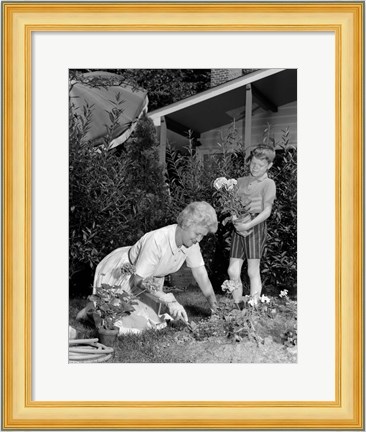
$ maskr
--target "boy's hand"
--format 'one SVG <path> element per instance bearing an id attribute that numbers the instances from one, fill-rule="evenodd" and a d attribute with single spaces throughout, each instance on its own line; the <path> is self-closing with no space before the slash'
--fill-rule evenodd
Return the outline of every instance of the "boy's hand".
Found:
<path id="1" fill-rule="evenodd" d="M 244 237 L 245 237 L 251 234 L 253 230 L 249 225 L 250 222 L 244 222 L 234 221 L 233 223 L 236 231 L 238 234 Z"/>
<path id="2" fill-rule="evenodd" d="M 237 234 L 242 235 L 240 236 L 246 237 L 251 234 L 253 230 L 252 229 L 248 231 L 237 231 Z"/>
<path id="3" fill-rule="evenodd" d="M 251 229 L 250 223 L 245 222 L 247 223 L 235 221 L 233 223 L 235 228 L 237 232 L 248 231 Z"/>

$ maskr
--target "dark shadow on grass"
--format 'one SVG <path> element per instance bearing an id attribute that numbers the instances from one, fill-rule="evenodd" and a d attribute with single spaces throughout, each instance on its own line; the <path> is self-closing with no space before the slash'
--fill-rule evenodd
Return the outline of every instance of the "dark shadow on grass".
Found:
<path id="1" fill-rule="evenodd" d="M 210 316 L 210 310 L 207 308 L 196 305 L 189 305 L 185 306 L 185 308 L 186 311 L 189 316 L 191 315 L 196 317 L 203 318 Z"/>

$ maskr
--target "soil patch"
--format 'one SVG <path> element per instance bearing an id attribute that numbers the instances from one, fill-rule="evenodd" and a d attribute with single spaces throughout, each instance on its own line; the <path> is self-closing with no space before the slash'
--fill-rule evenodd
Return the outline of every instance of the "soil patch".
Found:
<path id="1" fill-rule="evenodd" d="M 264 339 L 262 343 L 248 340 L 243 340 L 239 342 L 230 341 L 225 337 L 211 337 L 207 340 L 199 341 L 196 340 L 185 332 L 178 332 L 173 341 L 166 341 L 156 346 L 157 352 L 169 357 L 174 356 L 183 363 L 297 363 L 297 346 L 287 347 L 282 344 L 277 343 L 269 336 Z"/>

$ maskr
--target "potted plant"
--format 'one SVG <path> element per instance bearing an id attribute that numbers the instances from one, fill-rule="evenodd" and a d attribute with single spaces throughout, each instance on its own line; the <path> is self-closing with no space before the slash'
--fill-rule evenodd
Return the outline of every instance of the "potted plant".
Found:
<path id="1" fill-rule="evenodd" d="M 116 290 L 120 287 L 114 287 L 109 285 L 103 284 L 101 288 L 96 288 L 96 293 L 88 297 L 88 298 L 93 305 L 88 311 L 88 315 L 91 315 L 99 334 L 99 339 L 101 343 L 107 346 L 113 346 L 118 334 L 119 330 L 114 324 L 117 321 L 123 317 L 129 315 L 134 311 L 135 297 L 125 292 L 119 292 Z"/>

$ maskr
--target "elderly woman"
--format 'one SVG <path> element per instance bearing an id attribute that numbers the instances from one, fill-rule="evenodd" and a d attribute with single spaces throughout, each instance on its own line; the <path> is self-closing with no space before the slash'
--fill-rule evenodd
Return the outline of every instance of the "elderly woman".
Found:
<path id="1" fill-rule="evenodd" d="M 192 202 L 178 215 L 177 223 L 146 233 L 135 245 L 118 248 L 105 257 L 98 265 L 95 273 L 93 293 L 105 283 L 118 292 L 130 292 L 137 296 L 137 303 L 134 307 L 134 312 L 118 321 L 114 324 L 120 329 L 120 333 L 137 332 L 147 328 L 163 328 L 166 324 L 167 313 L 174 318 L 189 321 L 185 310 L 176 300 L 172 294 L 163 292 L 164 277 L 179 270 L 184 263 L 191 269 L 193 276 L 207 301 L 212 311 L 216 310 L 216 298 L 204 264 L 199 244 L 203 237 L 209 233 L 216 233 L 218 224 L 216 213 L 212 206 L 205 202 Z M 127 264 L 133 265 L 135 270 L 133 275 L 120 270 Z M 155 290 L 146 291 L 146 280 L 154 283 Z M 77 319 L 82 319 L 86 314 L 86 308 L 78 313 Z"/>

